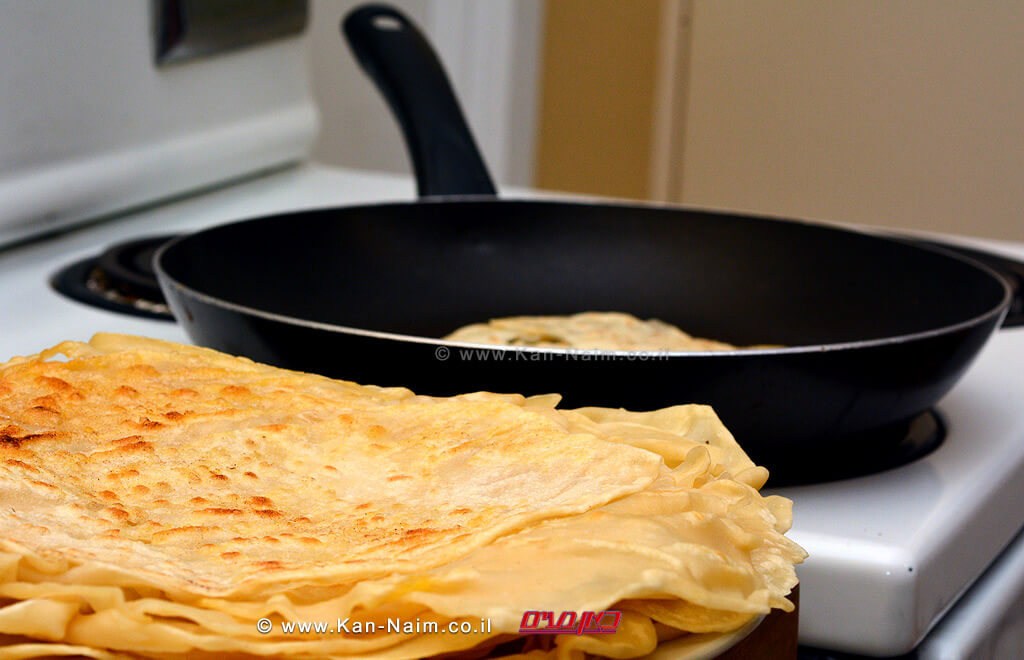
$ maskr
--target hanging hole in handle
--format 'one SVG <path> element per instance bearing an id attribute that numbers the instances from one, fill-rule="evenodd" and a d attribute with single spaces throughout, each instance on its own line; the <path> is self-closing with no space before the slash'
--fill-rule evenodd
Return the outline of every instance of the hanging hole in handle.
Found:
<path id="1" fill-rule="evenodd" d="M 403 29 L 403 24 L 396 18 L 389 16 L 377 16 L 372 19 L 373 26 L 378 29 L 384 31 L 398 31 Z"/>

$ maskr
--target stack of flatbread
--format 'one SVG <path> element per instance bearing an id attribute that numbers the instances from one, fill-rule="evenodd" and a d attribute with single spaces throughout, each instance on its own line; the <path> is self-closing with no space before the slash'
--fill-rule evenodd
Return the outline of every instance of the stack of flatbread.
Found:
<path id="1" fill-rule="evenodd" d="M 752 463 L 707 406 L 680 406 L 643 414 L 604 409 L 558 410 L 556 398 L 477 393 L 449 398 L 420 397 L 405 389 L 372 387 L 274 368 L 204 349 L 119 335 L 98 335 L 89 343 L 69 343 L 0 365 L 0 656 L 179 657 L 411 658 L 500 656 L 530 658 L 639 657 L 667 639 L 697 641 L 734 630 L 774 608 L 792 609 L 786 597 L 796 582 L 793 566 L 804 552 L 783 535 L 790 525 L 790 501 L 757 493 L 768 474 Z M 622 612 L 615 634 L 520 635 L 519 629 L 526 611 Z M 472 626 L 469 632 L 391 631 L 386 622 Z M 296 623 L 329 625 L 325 631 L 284 629 Z"/>

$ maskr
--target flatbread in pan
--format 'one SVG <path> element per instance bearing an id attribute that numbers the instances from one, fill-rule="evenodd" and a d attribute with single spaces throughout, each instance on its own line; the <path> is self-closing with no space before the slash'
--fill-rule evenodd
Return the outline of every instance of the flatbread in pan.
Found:
<path id="1" fill-rule="evenodd" d="M 498 345 L 544 347 L 593 350 L 669 351 L 712 351 L 735 350 L 739 347 L 719 341 L 691 336 L 675 326 L 657 319 L 641 320 L 629 314 L 617 312 L 584 312 L 566 316 L 521 316 L 493 319 L 485 323 L 472 324 L 458 329 L 444 338 L 450 340 L 470 343 Z"/>

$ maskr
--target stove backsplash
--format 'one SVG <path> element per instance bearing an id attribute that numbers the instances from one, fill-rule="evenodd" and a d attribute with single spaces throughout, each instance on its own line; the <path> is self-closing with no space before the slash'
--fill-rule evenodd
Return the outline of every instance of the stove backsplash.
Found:
<path id="1" fill-rule="evenodd" d="M 308 47 L 301 22 L 267 13 L 260 21 L 291 20 L 240 47 L 202 54 L 169 64 L 159 64 L 159 26 L 168 2 L 124 2 L 120 0 L 56 3 L 6 2 L 0 26 L 0 120 L 0 245 L 156 200 L 307 158 L 318 122 L 309 80 Z M 187 18 L 187 2 L 179 10 Z"/>

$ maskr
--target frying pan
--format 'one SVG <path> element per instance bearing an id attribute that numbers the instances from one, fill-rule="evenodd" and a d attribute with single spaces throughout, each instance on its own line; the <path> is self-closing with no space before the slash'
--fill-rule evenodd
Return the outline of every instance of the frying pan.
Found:
<path id="1" fill-rule="evenodd" d="M 839 462 L 901 440 L 898 430 L 948 392 L 1002 320 L 1013 297 L 1008 283 L 982 264 L 936 247 L 805 222 L 658 205 L 499 199 L 441 67 L 428 43 L 404 15 L 388 7 L 367 6 L 350 13 L 342 26 L 356 56 L 383 93 L 400 122 L 411 154 L 422 200 L 412 202 L 354 206 L 277 215 L 215 227 L 173 240 L 158 252 L 154 266 L 173 313 L 196 343 L 280 366 L 381 385 L 403 385 L 425 394 L 448 395 L 475 390 L 562 394 L 565 406 L 599 405 L 645 410 L 689 402 L 710 403 L 756 461 L 789 472 Z M 784 348 L 707 353 L 689 352 L 636 353 L 471 345 L 438 339 L 461 326 L 502 316 L 569 314 L 589 310 L 626 312 L 675 324 L 688 332 L 740 345 L 779 344 Z"/>

